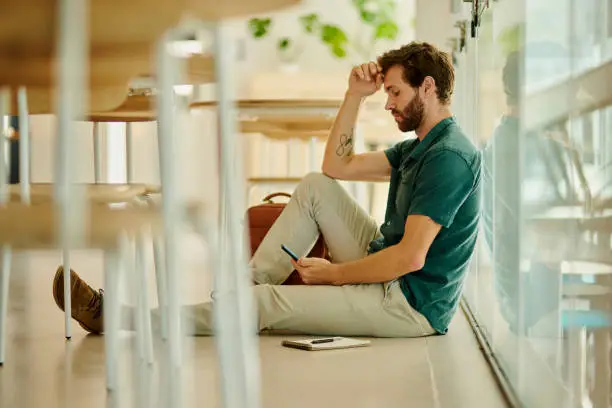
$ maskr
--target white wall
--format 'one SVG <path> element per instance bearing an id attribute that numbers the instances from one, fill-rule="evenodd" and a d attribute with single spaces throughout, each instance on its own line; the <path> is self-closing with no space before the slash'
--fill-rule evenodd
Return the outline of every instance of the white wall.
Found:
<path id="1" fill-rule="evenodd" d="M 449 52 L 450 48 L 447 43 L 448 39 L 456 36 L 457 29 L 453 27 L 455 19 L 451 0 L 416 0 L 416 11 L 417 17 L 415 31 L 415 39 L 418 41 L 425 41 L 431 43 L 444 50 Z"/>

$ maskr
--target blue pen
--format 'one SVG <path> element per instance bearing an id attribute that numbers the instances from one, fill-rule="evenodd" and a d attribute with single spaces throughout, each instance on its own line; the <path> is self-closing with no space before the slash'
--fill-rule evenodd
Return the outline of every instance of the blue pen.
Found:
<path id="1" fill-rule="evenodd" d="M 281 249 L 285 252 L 296 262 L 299 260 L 299 257 L 292 251 L 283 244 L 281 245 Z"/>

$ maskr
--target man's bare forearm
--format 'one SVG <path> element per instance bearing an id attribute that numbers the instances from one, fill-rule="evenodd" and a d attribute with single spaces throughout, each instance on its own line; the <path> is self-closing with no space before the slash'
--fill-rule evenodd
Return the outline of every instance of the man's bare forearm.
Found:
<path id="1" fill-rule="evenodd" d="M 333 285 L 338 285 L 387 282 L 406 274 L 422 269 L 422 264 L 413 260 L 413 254 L 407 253 L 406 248 L 396 245 L 384 249 L 376 253 L 357 260 L 340 264 L 335 264 L 334 278 Z"/>
<path id="2" fill-rule="evenodd" d="M 363 99 L 361 96 L 353 94 L 347 92 L 334 122 L 326 145 L 322 168 L 324 173 L 332 177 L 337 177 L 342 173 L 342 168 L 348 164 L 354 153 L 354 132 L 360 106 Z"/>

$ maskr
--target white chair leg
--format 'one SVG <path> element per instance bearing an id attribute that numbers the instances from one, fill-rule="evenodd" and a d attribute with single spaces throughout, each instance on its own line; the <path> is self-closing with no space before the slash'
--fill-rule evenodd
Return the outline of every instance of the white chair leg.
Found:
<path id="1" fill-rule="evenodd" d="M 134 179 L 133 168 L 133 158 L 132 160 L 133 152 L 133 146 L 132 127 L 132 123 L 126 121 L 125 125 L 126 135 L 125 133 L 126 147 L 126 179 L 128 184 L 132 184 Z"/>
<path id="2" fill-rule="evenodd" d="M 67 340 L 71 340 L 71 283 L 71 273 L 70 254 L 70 250 L 64 247 L 63 251 L 64 285 L 64 300 L 65 322 L 65 336 Z"/>
<path id="3" fill-rule="evenodd" d="M 142 361 L 145 357 L 145 345 L 144 326 L 142 317 L 141 304 L 141 300 L 139 284 L 140 281 L 138 273 L 140 268 L 140 260 L 138 256 L 135 257 L 131 256 L 135 250 L 135 240 L 129 239 L 129 253 L 126 253 L 125 258 L 125 265 L 124 273 L 128 282 L 128 290 L 131 295 L 136 297 L 136 302 L 135 307 L 130 307 L 131 315 L 130 317 L 134 327 L 136 341 L 135 361 L 138 362 Z"/>
<path id="4" fill-rule="evenodd" d="M 162 200 L 165 270 L 167 300 L 168 347 L 170 370 L 180 369 L 182 365 L 182 335 L 180 301 L 179 290 L 180 274 L 178 250 L 178 225 L 180 221 L 179 207 L 180 203 L 178 184 L 175 142 L 176 144 L 175 129 L 176 125 L 174 87 L 175 79 L 178 73 L 177 61 L 167 50 L 168 39 L 166 36 L 160 44 L 158 65 L 159 69 L 159 107 L 158 118 L 159 130 L 158 139 L 160 154 L 160 164 L 162 187 L 163 191 Z M 173 386 L 171 392 L 175 391 Z"/>
<path id="5" fill-rule="evenodd" d="M 154 234 L 152 240 L 153 240 L 154 262 L 158 300 L 158 307 L 160 315 L 160 332 L 162 340 L 167 340 L 167 293 L 166 278 L 164 265 L 163 248 L 163 244 L 160 238 Z"/>
<path id="6" fill-rule="evenodd" d="M 21 198 L 21 202 L 24 204 L 29 205 L 31 201 L 30 178 L 30 135 L 28 115 L 28 108 L 26 88 L 22 86 L 18 91 L 18 100 L 19 122 L 20 129 L 19 148 L 19 175 Z"/>
<path id="7" fill-rule="evenodd" d="M 145 238 L 143 234 L 139 234 L 136 238 L 136 258 L 135 267 L 136 287 L 138 295 L 138 304 L 137 308 L 138 318 L 141 322 L 139 328 L 142 332 L 142 337 L 144 358 L 147 363 L 153 364 L 154 360 L 150 306 L 147 281 L 148 283 L 147 275 L 148 267 L 145 254 Z"/>
<path id="8" fill-rule="evenodd" d="M 103 306 L 104 320 L 106 367 L 106 384 L 108 392 L 116 390 L 118 383 L 118 361 L 120 318 L 120 281 L 123 274 L 126 262 L 127 238 L 121 237 L 119 246 L 119 250 L 109 251 L 105 253 L 105 290 Z"/>
<path id="9" fill-rule="evenodd" d="M 2 268 L 0 278 L 0 365 L 4 364 L 7 338 L 6 331 L 8 308 L 9 277 L 11 262 L 11 247 L 6 245 L 2 247 Z M 6 122 L 7 118 L 5 114 L 8 107 L 8 89 L 1 88 L 0 91 L 0 204 L 4 205 L 8 200 L 8 172 L 6 143 L 4 130 L 7 124 Z"/>
<path id="10" fill-rule="evenodd" d="M 67 339 L 71 338 L 70 318 L 71 314 L 70 267 L 69 249 L 74 243 L 84 239 L 85 198 L 83 189 L 75 186 L 72 182 L 75 172 L 75 130 L 74 119 L 83 115 L 86 108 L 85 96 L 83 91 L 86 87 L 86 62 L 87 48 L 86 35 L 82 35 L 87 29 L 86 17 L 88 1 L 76 0 L 62 0 L 57 2 L 58 16 L 57 52 L 59 64 L 55 78 L 58 89 L 57 131 L 55 159 L 54 200 L 60 204 L 57 210 L 57 223 L 64 260 L 65 335 Z"/>
<path id="11" fill-rule="evenodd" d="M 227 407 L 256 408 L 260 406 L 260 383 L 255 303 L 250 276 L 248 269 L 243 227 L 240 221 L 243 216 L 244 190 L 242 182 L 241 162 L 235 160 L 236 145 L 239 141 L 236 130 L 236 115 L 233 103 L 232 74 L 233 41 L 229 36 L 229 28 L 221 21 L 215 28 L 215 73 L 217 77 L 217 94 L 219 114 L 221 157 L 221 179 L 222 197 L 227 225 L 222 231 L 221 244 L 221 270 L 215 271 L 215 288 L 219 290 L 219 298 L 215 302 L 214 309 L 218 350 L 222 375 L 225 379 L 223 387 L 223 398 Z"/>
<path id="12" fill-rule="evenodd" d="M 165 262 L 164 267 L 166 280 L 168 339 L 167 343 L 168 361 L 168 384 L 169 406 L 181 406 L 182 374 L 182 335 L 179 287 L 181 268 L 179 267 L 180 257 L 178 253 L 178 225 L 180 221 L 178 184 L 176 154 L 175 120 L 174 85 L 178 69 L 177 64 L 167 50 L 169 37 L 165 36 L 159 44 L 158 53 L 158 78 L 159 82 L 158 105 L 158 138 L 160 161 L 161 183 L 163 191 L 162 198 L 162 206 Z"/>
<path id="13" fill-rule="evenodd" d="M 100 124 L 97 122 L 93 122 L 93 130 L 94 152 L 94 172 L 95 184 L 100 183 L 102 179 L 102 142 L 100 132 Z"/>
<path id="14" fill-rule="evenodd" d="M 12 252 L 10 246 L 6 245 L 2 247 L 2 267 L 0 271 L 0 367 L 4 364 L 6 353 L 7 331 L 8 307 L 9 285 Z"/>
<path id="15" fill-rule="evenodd" d="M 163 250 L 163 240 L 156 231 L 151 231 L 154 260 L 154 264 L 156 279 L 156 285 L 158 300 L 158 306 L 160 318 L 160 333 L 162 341 L 167 339 L 167 290 L 165 266 L 165 262 Z M 155 205 L 152 199 L 148 198 L 145 202 L 151 207 Z"/>

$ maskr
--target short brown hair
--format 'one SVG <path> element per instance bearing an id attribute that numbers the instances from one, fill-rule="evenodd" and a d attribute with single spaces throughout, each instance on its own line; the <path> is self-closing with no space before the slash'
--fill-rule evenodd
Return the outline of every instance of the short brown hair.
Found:
<path id="1" fill-rule="evenodd" d="M 378 62 L 382 70 L 384 76 L 391 67 L 398 65 L 403 66 L 403 76 L 405 81 L 415 88 L 421 86 L 426 76 L 431 76 L 434 80 L 436 84 L 438 101 L 443 104 L 449 104 L 454 87 L 454 68 L 449 55 L 430 44 L 425 42 L 412 42 L 400 48 L 388 51 L 378 58 Z"/>

